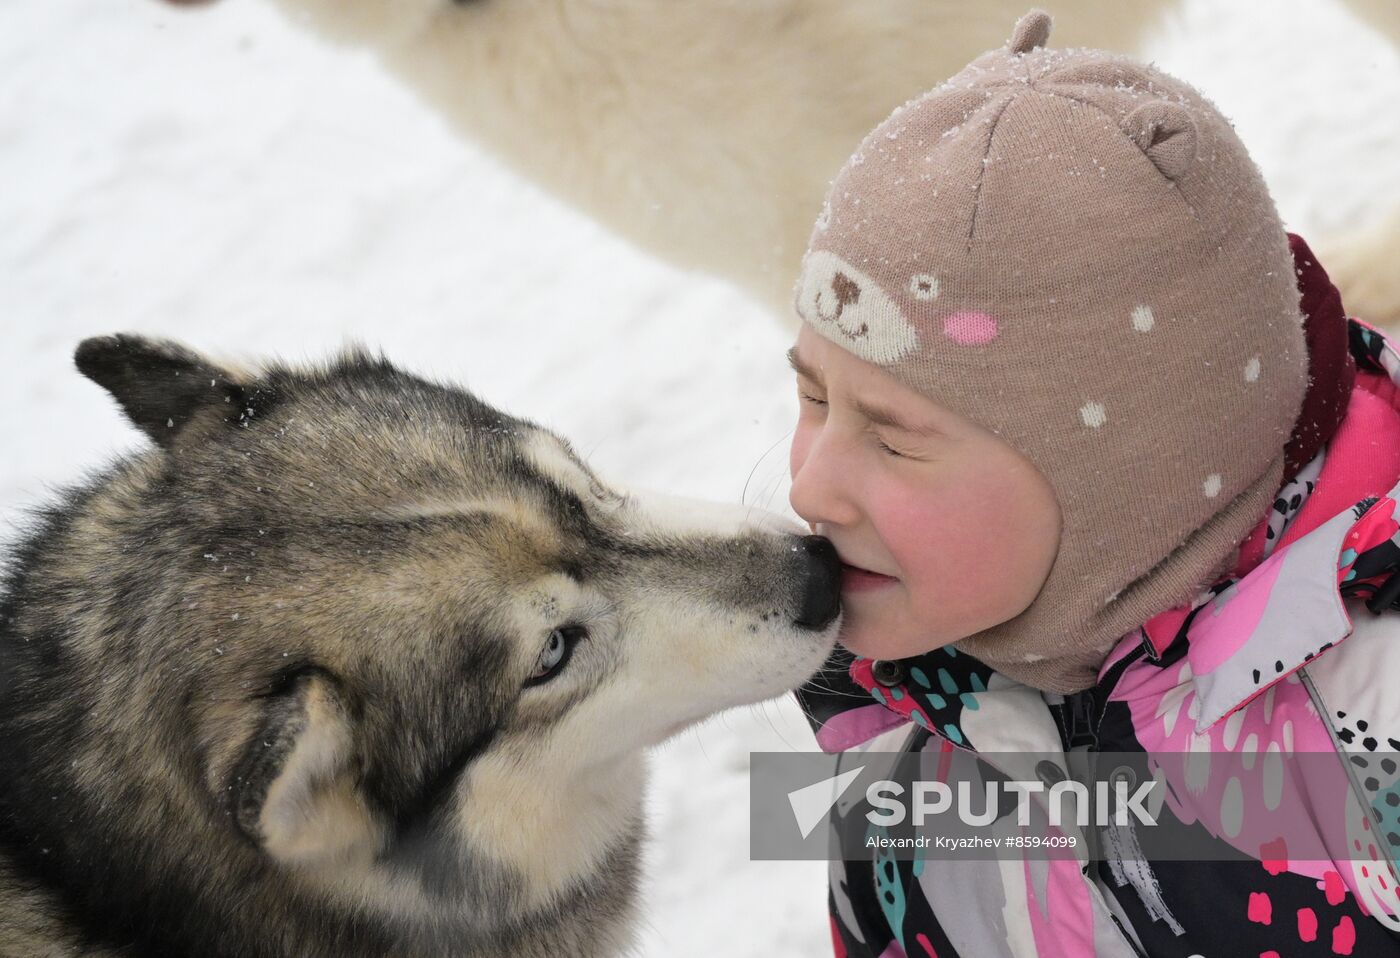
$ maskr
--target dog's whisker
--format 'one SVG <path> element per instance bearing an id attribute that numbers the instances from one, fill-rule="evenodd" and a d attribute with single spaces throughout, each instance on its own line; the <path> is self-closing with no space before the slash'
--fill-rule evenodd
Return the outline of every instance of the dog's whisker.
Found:
<path id="1" fill-rule="evenodd" d="M 778 446 L 793 435 L 794 430 L 789 430 L 776 440 L 758 457 L 747 476 L 741 492 L 740 503 L 747 504 L 749 486 L 755 474 L 766 459 Z"/>

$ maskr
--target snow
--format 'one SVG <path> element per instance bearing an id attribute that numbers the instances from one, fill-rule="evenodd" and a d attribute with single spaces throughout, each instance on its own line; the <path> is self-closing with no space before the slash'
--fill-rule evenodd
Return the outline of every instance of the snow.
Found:
<path id="1" fill-rule="evenodd" d="M 0 301 L 6 339 L 0 354 L 0 521 L 7 539 L 22 508 L 137 440 L 99 389 L 73 372 L 71 350 L 84 335 L 129 330 L 172 336 L 226 356 L 321 357 L 351 337 L 375 345 L 406 367 L 463 382 L 492 401 L 561 430 L 603 471 L 628 483 L 732 502 L 785 507 L 785 442 L 795 410 L 783 355 L 791 334 L 723 283 L 660 266 L 517 179 L 445 128 L 361 54 L 321 46 L 251 0 L 180 13 L 146 0 L 7 0 L 0 8 Z M 1199 85 L 1231 115 L 1262 166 L 1290 225 L 1308 230 L 1335 228 L 1381 214 L 1376 197 L 1399 197 L 1400 65 L 1393 50 L 1332 2 L 1289 0 L 1260 8 L 1214 0 L 1189 0 L 1148 51 L 1160 64 Z M 723 716 L 669 744 L 655 762 L 643 955 L 828 954 L 824 864 L 747 861 L 747 769 L 750 750 L 811 749 L 813 740 L 795 706 L 786 701 Z"/>

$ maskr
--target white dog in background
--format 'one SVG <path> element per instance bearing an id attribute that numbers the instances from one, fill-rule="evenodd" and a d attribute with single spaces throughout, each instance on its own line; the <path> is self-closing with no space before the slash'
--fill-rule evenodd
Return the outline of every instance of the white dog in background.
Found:
<path id="1" fill-rule="evenodd" d="M 956 72 L 979 51 L 999 45 L 1033 0 L 684 0 L 273 0 L 292 17 L 339 41 L 368 46 L 464 133 L 543 186 L 638 244 L 673 263 L 725 276 L 788 317 L 799 261 L 826 187 L 860 139 L 895 106 Z M 1392 267 L 1400 245 L 1400 205 L 1381 225 L 1339 241 L 1314 243 L 1353 312 L 1378 322 L 1400 321 L 1400 271 Z M 1055 1 L 1055 44 L 1133 50 L 1179 0 Z M 1400 45 L 1400 0 L 1347 0 L 1354 13 Z"/>

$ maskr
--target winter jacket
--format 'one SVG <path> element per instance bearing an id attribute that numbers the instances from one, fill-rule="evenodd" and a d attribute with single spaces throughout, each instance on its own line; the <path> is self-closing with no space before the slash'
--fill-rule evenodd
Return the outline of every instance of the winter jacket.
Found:
<path id="1" fill-rule="evenodd" d="M 1400 583 L 1400 351 L 1376 328 L 1348 320 L 1349 350 L 1357 365 L 1340 427 L 1283 488 L 1270 513 L 1243 545 L 1233 573 L 1184 606 L 1164 612 L 1124 637 L 1102 665 L 1097 686 L 1063 698 L 1020 685 L 949 646 L 906 660 L 876 662 L 839 652 L 821 678 L 798 693 L 824 751 L 1042 753 L 1053 758 L 1048 774 L 1064 776 L 1072 751 L 1141 753 L 1167 781 L 1165 812 L 1200 841 L 1219 843 L 1237 852 L 1230 861 L 1078 859 L 954 860 L 931 853 L 921 861 L 899 861 L 881 849 L 831 865 L 829 903 L 836 956 L 944 958 L 1173 956 L 1211 958 L 1400 955 L 1400 772 L 1389 753 L 1400 753 L 1400 616 L 1391 611 Z M 1307 810 L 1289 820 L 1318 834 L 1269 834 L 1251 809 L 1291 807 Z M 1179 756 L 1226 754 L 1260 773 L 1254 778 L 1182 765 Z M 1302 753 L 1338 754 L 1346 775 L 1310 776 L 1297 758 Z M 829 824 L 837 833 L 869 832 L 868 819 L 838 805 Z M 1314 852 L 1338 836 L 1353 846 L 1331 855 Z M 1289 847 L 1312 849 L 1306 858 L 1290 856 Z"/>

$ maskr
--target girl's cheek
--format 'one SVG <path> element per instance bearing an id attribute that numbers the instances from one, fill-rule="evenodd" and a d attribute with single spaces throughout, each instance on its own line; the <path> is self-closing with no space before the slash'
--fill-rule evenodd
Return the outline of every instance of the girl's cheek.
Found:
<path id="1" fill-rule="evenodd" d="M 865 486 L 869 509 L 893 540 L 925 543 L 944 536 L 949 528 L 969 521 L 968 512 L 976 507 L 980 494 L 962 475 L 961 470 L 949 470 L 944 463 L 919 465 L 916 469 L 893 467 L 888 459 L 881 459 L 886 468 L 876 470 L 868 479 Z"/>
<path id="2" fill-rule="evenodd" d="M 936 507 L 927 491 L 905 487 L 901 484 L 880 484 L 869 486 L 868 512 L 877 518 L 877 524 L 888 530 L 887 537 L 900 542 L 909 539 L 926 541 L 929 534 L 935 531 L 937 524 L 936 517 L 945 511 Z"/>
<path id="3" fill-rule="evenodd" d="M 987 499 L 975 490 L 942 489 L 900 484 L 871 490 L 871 503 L 881 535 L 892 555 L 912 581 L 933 578 L 955 588 L 966 578 L 968 586 L 981 574 L 987 537 Z"/>
<path id="4" fill-rule="evenodd" d="M 864 487 L 865 509 L 886 549 L 908 578 L 917 578 L 919 568 L 928 564 L 931 547 L 945 538 L 942 527 L 947 522 L 947 511 L 940 508 L 930 491 L 910 484 L 890 480 L 887 476 L 867 482 Z"/>

